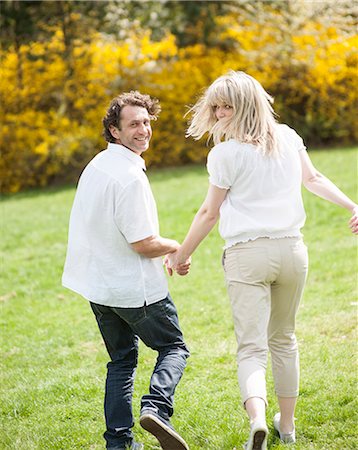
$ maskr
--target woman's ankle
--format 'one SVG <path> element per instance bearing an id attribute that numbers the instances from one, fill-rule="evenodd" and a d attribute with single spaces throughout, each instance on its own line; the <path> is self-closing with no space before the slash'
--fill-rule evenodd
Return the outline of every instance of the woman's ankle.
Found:
<path id="1" fill-rule="evenodd" d="M 281 414 L 280 423 L 280 430 L 282 434 L 290 434 L 294 431 L 295 427 L 294 422 L 292 418 L 287 418 L 285 419 Z"/>

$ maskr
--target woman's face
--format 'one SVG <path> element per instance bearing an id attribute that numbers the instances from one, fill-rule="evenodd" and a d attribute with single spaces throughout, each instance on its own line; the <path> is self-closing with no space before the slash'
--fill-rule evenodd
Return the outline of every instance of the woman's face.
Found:
<path id="1" fill-rule="evenodd" d="M 233 107 L 229 105 L 215 105 L 214 108 L 214 112 L 217 119 L 218 120 L 225 118 L 230 118 L 233 114 Z"/>

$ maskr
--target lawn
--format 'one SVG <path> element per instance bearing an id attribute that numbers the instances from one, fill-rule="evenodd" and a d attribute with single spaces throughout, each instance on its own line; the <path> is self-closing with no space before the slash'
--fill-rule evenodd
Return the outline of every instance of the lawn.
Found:
<path id="1" fill-rule="evenodd" d="M 0 448 L 28 450 L 80 449 L 95 450 L 104 448 L 104 423 L 102 407 L 107 355 L 87 302 L 61 286 L 61 276 L 66 248 L 68 218 L 75 191 L 73 187 L 24 193 L 4 198 L 1 205 L 2 260 L 0 301 L 1 307 L 1 425 Z M 301 354 L 301 392 L 296 413 L 297 443 L 295 449 L 314 450 L 346 450 L 358 448 L 357 435 L 357 267 L 356 238 L 350 234 L 347 224 L 350 216 L 348 212 L 304 192 L 307 217 L 304 233 L 310 254 L 310 275 L 298 316 L 297 331 Z M 236 373 L 236 347 L 230 309 L 220 262 L 223 242 L 215 229 L 194 254 L 191 273 L 185 278 L 175 276 L 170 279 L 170 291 L 177 305 L 180 321 L 191 355 L 183 378 L 177 389 L 173 423 L 190 445 L 191 450 L 240 450 L 247 438 L 248 422 L 241 406 Z M 207 187 L 206 167 L 188 167 L 179 169 L 150 170 L 149 175 L 158 205 L 162 235 L 182 241 L 194 214 L 204 198 Z M 349 195 L 357 200 L 357 148 L 312 152 L 311 156 L 318 169 L 327 175 Z M 146 392 L 156 354 L 142 345 L 135 386 L 134 411 L 138 419 L 140 397 Z M 272 429 L 272 418 L 277 409 L 269 368 L 268 373 L 269 405 L 267 415 L 270 429 L 269 448 L 283 449 Z M 145 450 L 158 450 L 155 439 L 141 429 L 137 422 L 134 429 L 137 439 L 145 444 Z"/>

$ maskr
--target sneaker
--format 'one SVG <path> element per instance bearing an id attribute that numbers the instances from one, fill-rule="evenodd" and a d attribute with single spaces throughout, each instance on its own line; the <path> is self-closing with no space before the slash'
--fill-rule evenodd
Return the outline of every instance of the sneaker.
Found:
<path id="1" fill-rule="evenodd" d="M 149 409 L 142 409 L 140 417 L 140 424 L 144 429 L 152 434 L 156 437 L 160 444 L 163 450 L 190 450 L 187 444 L 184 440 L 174 429 L 168 420 L 166 420 L 157 414 L 156 411 Z"/>
<path id="2" fill-rule="evenodd" d="M 274 428 L 277 432 L 279 434 L 280 440 L 284 443 L 288 444 L 292 444 L 296 442 L 295 433 L 295 427 L 292 432 L 288 433 L 281 433 L 280 428 L 280 413 L 275 414 L 273 421 L 274 427 Z"/>
<path id="3" fill-rule="evenodd" d="M 144 446 L 142 443 L 134 442 L 129 446 L 128 445 L 125 447 L 107 447 L 107 450 L 144 450 Z"/>
<path id="4" fill-rule="evenodd" d="M 128 450 L 144 450 L 144 445 L 141 443 L 133 442 L 131 446 Z"/>
<path id="5" fill-rule="evenodd" d="M 134 442 L 130 448 L 130 450 L 144 450 L 144 445 L 141 443 L 139 443 L 135 442 L 135 444 Z"/>
<path id="6" fill-rule="evenodd" d="M 267 450 L 267 443 L 268 429 L 265 423 L 261 423 L 257 421 L 252 424 L 251 427 L 250 435 L 249 439 L 244 446 L 245 450 Z"/>

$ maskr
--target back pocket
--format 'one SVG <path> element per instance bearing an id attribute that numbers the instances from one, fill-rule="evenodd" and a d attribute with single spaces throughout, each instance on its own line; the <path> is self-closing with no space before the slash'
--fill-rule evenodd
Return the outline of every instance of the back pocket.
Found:
<path id="1" fill-rule="evenodd" d="M 226 251 L 225 258 L 225 267 L 226 277 L 228 281 L 248 282 L 253 283 L 265 282 L 268 275 L 268 251 L 264 248 L 253 248 L 237 246 Z"/>
<path id="2" fill-rule="evenodd" d="M 298 242 L 291 246 L 292 255 L 294 268 L 297 274 L 307 273 L 308 269 L 308 251 L 307 247 L 302 240 L 298 241 Z"/>

